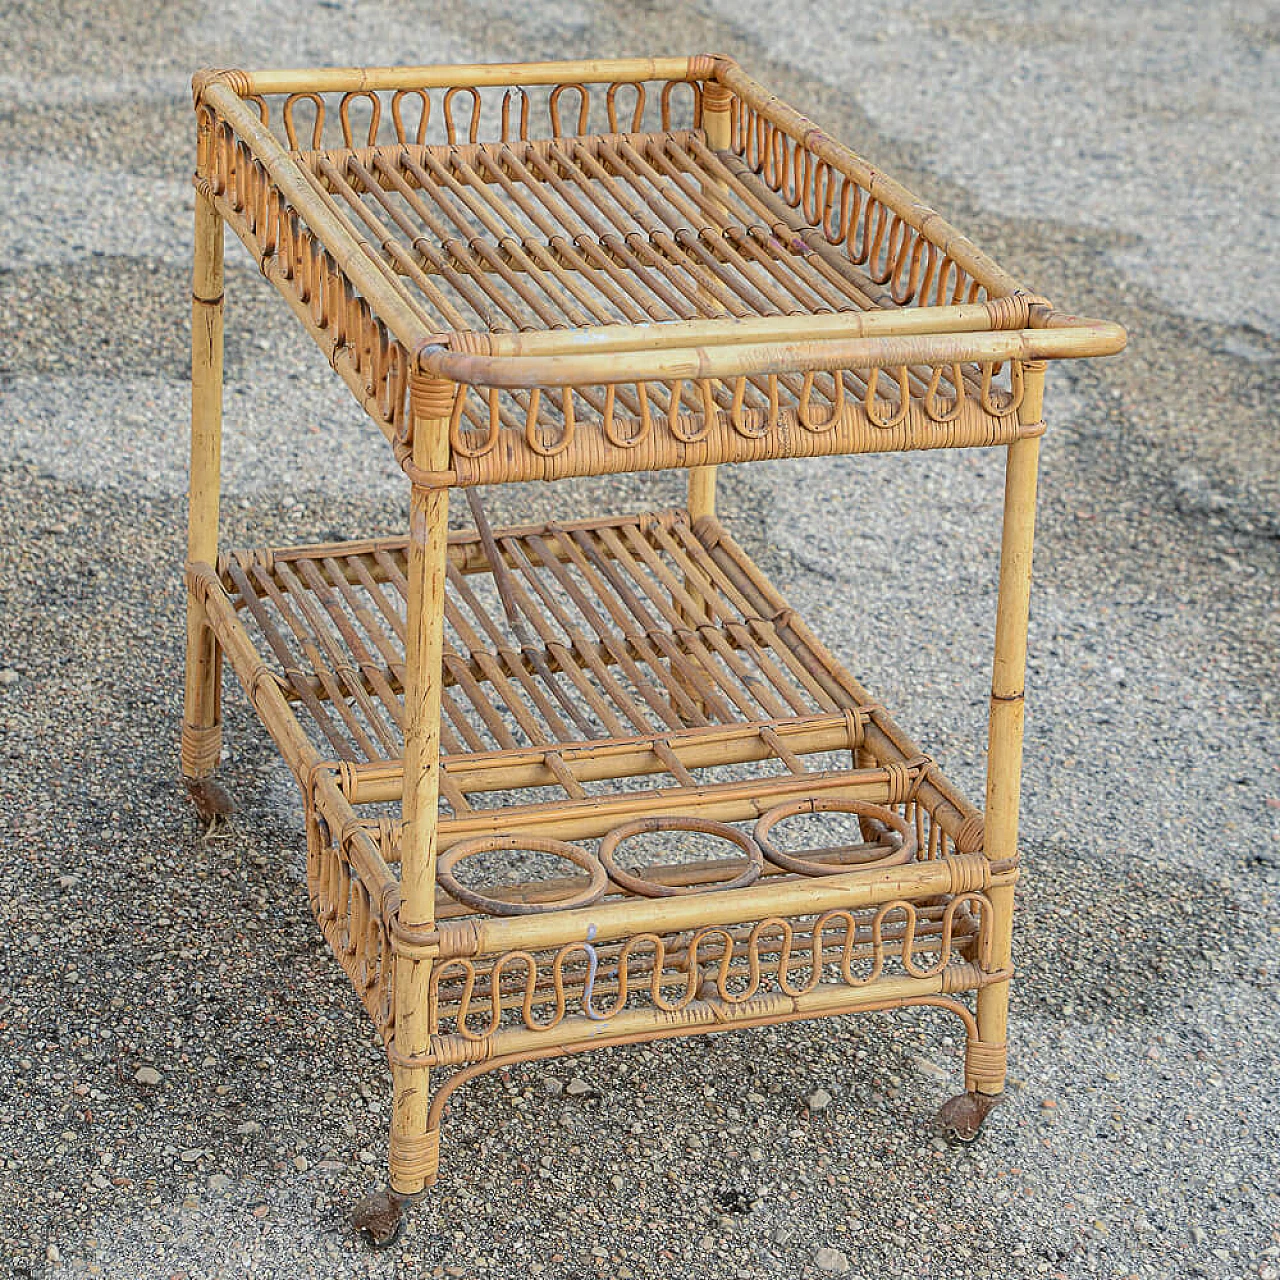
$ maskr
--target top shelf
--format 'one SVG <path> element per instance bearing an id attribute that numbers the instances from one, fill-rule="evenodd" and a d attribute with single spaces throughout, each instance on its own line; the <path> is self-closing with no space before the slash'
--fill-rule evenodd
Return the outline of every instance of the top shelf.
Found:
<path id="1" fill-rule="evenodd" d="M 1022 361 L 1116 352 L 1125 341 L 1118 326 L 1064 316 L 1026 290 L 927 207 L 764 90 L 724 57 L 508 66 L 199 73 L 194 84 L 201 133 L 196 183 L 246 243 L 377 423 L 406 455 L 408 385 L 414 373 L 455 382 L 447 483 L 477 483 L 802 455 L 1002 443 L 1027 432 L 1018 419 Z"/>

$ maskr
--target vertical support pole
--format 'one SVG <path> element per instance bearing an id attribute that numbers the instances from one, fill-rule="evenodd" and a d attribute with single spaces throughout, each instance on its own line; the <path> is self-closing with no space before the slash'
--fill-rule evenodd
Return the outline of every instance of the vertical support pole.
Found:
<path id="1" fill-rule="evenodd" d="M 708 148 L 714 151 L 726 151 L 731 145 L 731 91 L 714 79 L 703 81 L 702 122 Z M 692 520 L 715 514 L 716 481 L 716 466 L 690 468 L 688 482 L 688 509 Z M 720 184 L 714 184 L 716 190 L 720 189 Z"/>
<path id="2" fill-rule="evenodd" d="M 714 151 L 725 151 L 731 146 L 731 91 L 714 78 L 702 81 L 702 125 L 708 147 Z M 714 517 L 716 513 L 716 465 L 690 467 L 688 472 L 687 491 L 687 508 L 692 523 L 702 517 Z M 696 628 L 709 620 L 705 608 L 696 604 L 690 607 L 676 606 L 676 612 L 689 626 Z M 705 710 L 706 705 L 699 692 L 673 670 L 672 677 L 684 690 L 696 705 Z M 709 291 L 700 288 L 699 299 L 711 314 L 723 313 L 723 308 Z M 703 183 L 703 192 L 713 197 L 723 192 L 723 183 L 709 180 Z M 696 600 L 702 585 L 686 576 L 685 583 L 689 595 Z"/>
<path id="3" fill-rule="evenodd" d="M 405 748 L 399 922 L 402 930 L 429 930 L 434 924 L 439 780 L 440 718 L 449 489 L 414 483 L 411 496 L 408 565 L 407 633 L 405 672 Z M 421 948 L 406 948 L 397 954 L 395 973 L 395 1043 L 389 1165 L 392 1190 L 401 1195 L 415 1194 L 436 1181 L 440 1130 L 428 1128 L 429 1072 L 424 1064 L 434 1030 L 428 1000 L 433 958 Z M 416 374 L 411 378 L 412 458 L 415 469 L 422 472 L 446 470 L 448 460 L 448 424 L 457 385 L 447 380 Z"/>
<path id="4" fill-rule="evenodd" d="M 1039 437 L 1033 436 L 1013 442 L 1007 452 L 998 604 L 990 708 L 984 846 L 987 857 L 993 860 L 1017 860 L 1024 711 L 1024 687 L 1037 484 Z M 998 1094 L 1004 1089 L 1009 980 L 980 989 L 976 1002 L 980 1043 L 970 1046 L 966 1069 L 966 1089 L 985 1094 Z M 992 889 L 992 965 L 998 970 L 1010 964 L 1014 898 L 1013 886 Z M 1045 362 L 1024 363 L 1024 394 L 1018 421 L 1027 426 L 1041 422 Z"/>
<path id="5" fill-rule="evenodd" d="M 195 234 L 192 307 L 191 442 L 189 475 L 188 562 L 215 564 L 218 543 L 223 359 L 223 223 L 209 198 L 197 189 L 195 204 Z M 207 624 L 203 604 L 189 591 L 187 605 L 187 642 L 181 752 L 182 774 L 191 781 L 207 777 L 215 771 L 221 752 L 221 649 Z"/>

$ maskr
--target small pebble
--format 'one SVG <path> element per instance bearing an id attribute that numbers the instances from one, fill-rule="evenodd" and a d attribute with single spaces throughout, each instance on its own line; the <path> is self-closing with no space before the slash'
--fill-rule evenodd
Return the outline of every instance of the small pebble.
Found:
<path id="1" fill-rule="evenodd" d="M 158 1086 L 162 1081 L 161 1073 L 152 1066 L 142 1066 L 135 1072 L 134 1079 L 136 1083 L 146 1086 Z"/>
<path id="2" fill-rule="evenodd" d="M 823 1088 L 819 1088 L 810 1095 L 807 1100 L 808 1109 L 814 1113 L 819 1113 L 828 1109 L 833 1101 L 832 1096 Z"/>
<path id="3" fill-rule="evenodd" d="M 581 1079 L 576 1077 L 569 1082 L 565 1088 L 565 1092 L 568 1096 L 575 1097 L 585 1095 L 592 1092 L 591 1086 Z"/>
<path id="4" fill-rule="evenodd" d="M 850 1270 L 850 1265 L 847 1257 L 842 1251 L 829 1247 L 822 1247 L 817 1250 L 814 1259 L 815 1264 L 819 1270 L 830 1273 L 844 1273 Z"/>
<path id="5" fill-rule="evenodd" d="M 16 670 L 10 669 L 0 670 L 0 686 L 8 687 L 17 683 L 19 679 L 19 674 Z"/>

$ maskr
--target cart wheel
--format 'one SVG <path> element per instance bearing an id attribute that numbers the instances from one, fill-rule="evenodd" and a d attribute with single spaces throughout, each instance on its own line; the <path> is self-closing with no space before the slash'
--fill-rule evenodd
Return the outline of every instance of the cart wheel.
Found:
<path id="1" fill-rule="evenodd" d="M 938 1120 L 947 1137 L 958 1142 L 969 1143 L 978 1137 L 985 1119 L 1001 1100 L 1000 1096 L 967 1091 L 950 1099 L 938 1111 Z"/>
<path id="2" fill-rule="evenodd" d="M 401 1196 L 389 1188 L 384 1188 L 370 1195 L 356 1205 L 350 1216 L 350 1222 L 353 1229 L 366 1235 L 375 1248 L 386 1248 L 393 1244 L 399 1237 L 403 1229 L 404 1221 L 403 1214 L 404 1206 L 412 1201 L 415 1197 Z"/>
<path id="3" fill-rule="evenodd" d="M 222 819 L 236 811 L 236 804 L 227 791 L 211 777 L 196 779 L 186 779 L 185 784 L 189 795 L 199 814 L 210 826 L 210 830 Z"/>

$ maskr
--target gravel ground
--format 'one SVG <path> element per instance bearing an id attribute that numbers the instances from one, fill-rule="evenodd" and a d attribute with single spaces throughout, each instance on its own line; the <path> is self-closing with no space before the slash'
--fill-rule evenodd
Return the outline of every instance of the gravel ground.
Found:
<path id="1" fill-rule="evenodd" d="M 16 1277 L 584 1276 L 1277 1277 L 1280 1273 L 1276 897 L 1280 884 L 1280 744 L 1275 726 L 1279 485 L 1276 476 L 1278 21 L 1266 4 L 1117 6 L 1097 0 L 872 5 L 820 0 L 785 22 L 758 0 L 576 4 L 435 6 L 346 1 L 163 5 L 143 24 L 124 0 L 8 0 L 0 41 L 0 413 L 0 932 L 0 1266 Z M 386 1061 L 305 909 L 302 838 L 290 781 L 236 694 L 228 696 L 228 783 L 242 809 L 222 838 L 205 842 L 177 785 L 191 122 L 185 81 L 195 66 L 480 59 L 721 48 L 942 208 L 1011 269 L 1079 312 L 1119 318 L 1133 334 L 1125 357 L 1051 372 L 1032 633 L 1022 891 L 1008 1098 L 974 1148 L 948 1148 L 931 1119 L 957 1082 L 962 1038 L 941 1014 L 878 1015 L 629 1050 L 487 1076 L 457 1096 L 445 1134 L 443 1182 L 393 1250 L 373 1255 L 343 1229 L 344 1212 L 379 1179 L 388 1109 Z M 971 793 L 978 792 L 1000 499 L 998 458 L 976 453 L 726 468 L 722 502 L 730 523 L 803 613 Z M 227 539 L 243 542 L 398 530 L 405 498 L 393 468 L 363 464 L 368 437 L 332 376 L 237 246 L 228 266 Z M 495 493 L 495 519 L 675 501 L 672 478 L 641 476 Z"/>

